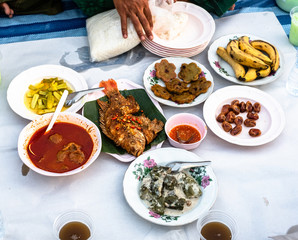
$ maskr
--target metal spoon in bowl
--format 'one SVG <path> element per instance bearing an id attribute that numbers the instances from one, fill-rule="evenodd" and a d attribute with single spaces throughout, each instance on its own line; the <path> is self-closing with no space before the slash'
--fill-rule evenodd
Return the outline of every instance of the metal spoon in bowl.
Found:
<path id="1" fill-rule="evenodd" d="M 91 93 L 95 91 L 101 90 L 105 89 L 102 87 L 98 87 L 100 88 L 95 88 L 83 90 L 70 93 L 66 99 L 65 104 L 63 104 L 67 107 L 71 107 L 70 106 L 78 101 L 84 96 L 89 93 Z"/>
<path id="2" fill-rule="evenodd" d="M 65 89 L 61 97 L 54 113 L 46 130 L 43 134 L 44 135 L 46 135 L 52 128 L 57 118 L 61 111 L 63 106 L 64 106 L 65 101 L 68 95 L 68 91 L 66 90 Z M 28 147 L 28 148 L 31 153 L 32 154 L 36 156 L 36 155 L 32 150 L 31 148 L 32 142 L 31 142 Z M 35 140 L 36 142 L 36 139 Z"/>

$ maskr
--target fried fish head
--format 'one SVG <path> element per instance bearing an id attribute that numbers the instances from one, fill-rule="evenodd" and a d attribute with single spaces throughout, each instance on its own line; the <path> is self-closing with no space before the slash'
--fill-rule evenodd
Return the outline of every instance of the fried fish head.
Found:
<path id="1" fill-rule="evenodd" d="M 178 72 L 178 77 L 184 81 L 186 83 L 191 83 L 189 82 L 194 81 L 198 80 L 199 76 L 201 73 L 201 68 L 198 67 L 196 63 L 192 62 L 188 64 L 184 63 L 181 66 L 179 74 Z"/>
<path id="2" fill-rule="evenodd" d="M 166 87 L 167 90 L 174 93 L 181 93 L 187 91 L 188 91 L 189 87 L 188 89 L 187 83 L 185 83 L 179 79 L 177 78 L 175 78 L 171 80 L 170 81 L 165 83 Z"/>
<path id="3" fill-rule="evenodd" d="M 176 77 L 176 71 L 175 73 L 176 67 L 173 63 L 169 63 L 166 59 L 164 59 L 160 62 L 155 64 L 156 74 L 157 77 L 165 82 L 167 82 Z"/>

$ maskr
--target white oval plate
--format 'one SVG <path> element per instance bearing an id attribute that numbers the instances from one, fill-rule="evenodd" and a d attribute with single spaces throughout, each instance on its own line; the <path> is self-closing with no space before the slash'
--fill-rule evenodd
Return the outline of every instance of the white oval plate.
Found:
<path id="1" fill-rule="evenodd" d="M 27 91 L 30 84 L 34 85 L 40 82 L 43 78 L 56 77 L 67 81 L 74 90 L 75 91 L 83 90 L 89 88 L 84 78 L 80 74 L 73 70 L 69 68 L 63 66 L 57 65 L 42 65 L 33 67 L 24 71 L 15 77 L 11 82 L 8 88 L 7 93 L 7 99 L 9 104 L 13 111 L 22 117 L 31 120 L 41 116 L 32 112 L 25 106 L 24 101 L 24 97 Z M 74 104 L 69 108 L 64 111 L 66 112 L 77 112 L 83 106 L 85 98 L 82 98 L 81 100 Z"/>
<path id="2" fill-rule="evenodd" d="M 203 111 L 204 118 L 209 128 L 219 137 L 233 144 L 244 146 L 258 146 L 269 142 L 275 139 L 282 131 L 285 125 L 285 115 L 279 103 L 272 97 L 268 94 L 260 90 L 253 87 L 243 86 L 230 86 L 218 90 L 213 93 L 204 104 Z M 261 110 L 259 114 L 259 118 L 256 122 L 257 124 L 255 128 L 261 129 L 262 134 L 258 137 L 252 137 L 248 134 L 249 128 L 242 124 L 242 131 L 239 135 L 233 136 L 223 130 L 220 123 L 216 121 L 216 118 L 221 111 L 222 105 L 229 104 L 235 99 L 246 102 L 249 101 L 253 104 L 258 101 L 261 105 Z M 244 120 L 246 119 L 246 113 L 240 113 Z"/>
<path id="3" fill-rule="evenodd" d="M 242 33 L 236 33 L 234 34 L 230 34 L 219 38 L 213 42 L 209 48 L 208 53 L 208 60 L 211 66 L 217 74 L 226 79 L 232 82 L 243 85 L 252 86 L 267 84 L 276 80 L 280 77 L 284 69 L 284 61 L 283 56 L 280 50 L 275 46 L 279 52 L 280 60 L 280 67 L 275 74 L 267 77 L 248 82 L 241 81 L 237 79 L 233 70 L 231 66 L 220 57 L 216 53 L 217 48 L 220 46 L 225 48 L 231 39 L 236 39 L 242 36 L 248 36 L 252 40 L 262 40 L 269 43 L 271 42 L 260 37 L 245 33 L 241 34 Z"/>
<path id="4" fill-rule="evenodd" d="M 202 189 L 203 193 L 195 207 L 177 218 L 168 216 L 161 216 L 151 213 L 147 207 L 139 197 L 139 191 L 141 184 L 140 176 L 142 177 L 147 168 L 144 165 L 144 161 L 152 158 L 157 165 L 164 165 L 171 161 L 185 161 L 192 162 L 203 161 L 200 157 L 193 153 L 183 149 L 171 148 L 162 148 L 150 151 L 149 151 L 138 157 L 135 161 L 131 163 L 126 172 L 124 177 L 123 184 L 124 195 L 131 208 L 141 217 L 153 223 L 166 226 L 179 226 L 193 222 L 209 210 L 213 205 L 217 197 L 218 188 L 217 179 L 210 165 L 202 168 L 206 170 L 206 172 L 201 174 L 210 177 L 208 178 L 213 180 L 209 182 L 209 185 Z"/>
<path id="5" fill-rule="evenodd" d="M 145 70 L 143 78 L 144 85 L 146 90 L 152 98 L 163 104 L 174 107 L 180 107 L 180 108 L 196 106 L 206 100 L 212 92 L 214 87 L 214 83 L 213 78 L 211 74 L 207 68 L 198 62 L 189 58 L 174 57 L 170 57 L 168 58 L 163 58 L 156 61 L 149 65 L 147 69 Z M 168 60 L 169 63 L 173 63 L 176 67 L 175 71 L 178 78 L 178 74 L 180 70 L 180 66 L 184 63 L 188 64 L 192 62 L 196 63 L 198 67 L 202 68 L 201 69 L 205 74 L 206 79 L 212 83 L 207 92 L 199 95 L 199 96 L 195 98 L 193 102 L 189 103 L 181 104 L 176 103 L 170 100 L 163 99 L 156 96 L 155 95 L 151 89 L 151 86 L 158 84 L 162 86 L 165 86 L 164 82 L 156 77 L 155 74 L 155 63 L 159 62 L 164 59 Z"/>
<path id="6" fill-rule="evenodd" d="M 142 89 L 144 89 L 143 87 L 127 79 L 117 79 L 116 81 L 119 90 Z M 107 153 L 108 154 L 123 162 L 129 162 L 133 161 L 136 157 L 132 155 L 127 153 L 120 155 L 121 154 Z M 93 93 L 87 95 L 87 99 L 86 102 L 96 100 L 106 95 L 104 93 L 103 91 L 97 91 Z M 156 107 L 160 112 L 163 116 L 163 111 L 158 102 L 149 96 L 151 100 Z M 151 149 L 161 148 L 163 142 L 160 143 L 151 147 Z M 92 87 L 94 88 L 98 87 L 98 84 L 97 84 Z M 84 112 L 81 113 L 84 115 Z M 81 111 L 84 111 L 84 107 L 83 110 Z"/>
<path id="7" fill-rule="evenodd" d="M 168 48 L 172 48 L 183 49 L 195 47 L 203 43 L 210 41 L 215 31 L 215 23 L 213 17 L 204 9 L 194 4 L 186 2 L 177 2 L 173 4 L 172 11 L 175 12 L 180 12 L 187 13 L 189 15 L 187 24 L 184 29 L 176 39 L 169 41 L 159 38 L 153 31 L 153 42 L 157 44 Z"/>

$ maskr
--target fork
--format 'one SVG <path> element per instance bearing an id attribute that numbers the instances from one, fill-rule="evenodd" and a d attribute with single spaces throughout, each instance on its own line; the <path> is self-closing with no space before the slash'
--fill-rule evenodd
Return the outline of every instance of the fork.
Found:
<path id="1" fill-rule="evenodd" d="M 91 93 L 99 90 L 103 90 L 105 88 L 103 87 L 98 87 L 100 88 L 95 88 L 83 90 L 74 92 L 69 94 L 67 97 L 64 105 L 67 107 L 69 107 L 73 104 L 80 100 L 82 97 L 89 93 Z"/>
<path id="2" fill-rule="evenodd" d="M 195 167 L 207 166 L 211 164 L 211 161 L 207 160 L 205 161 L 194 162 L 176 161 L 170 162 L 165 165 L 166 167 L 170 167 L 173 173 L 174 172 L 178 172 L 183 170 L 186 169 L 190 168 Z"/>

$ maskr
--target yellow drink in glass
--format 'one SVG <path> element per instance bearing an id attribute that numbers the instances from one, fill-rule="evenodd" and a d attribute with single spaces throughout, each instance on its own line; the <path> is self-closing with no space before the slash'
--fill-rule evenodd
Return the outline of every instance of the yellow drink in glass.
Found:
<path id="1" fill-rule="evenodd" d="M 293 7 L 290 13 L 291 19 L 291 26 L 290 30 L 289 39 L 292 44 L 296 46 L 298 46 L 298 7 Z"/>

